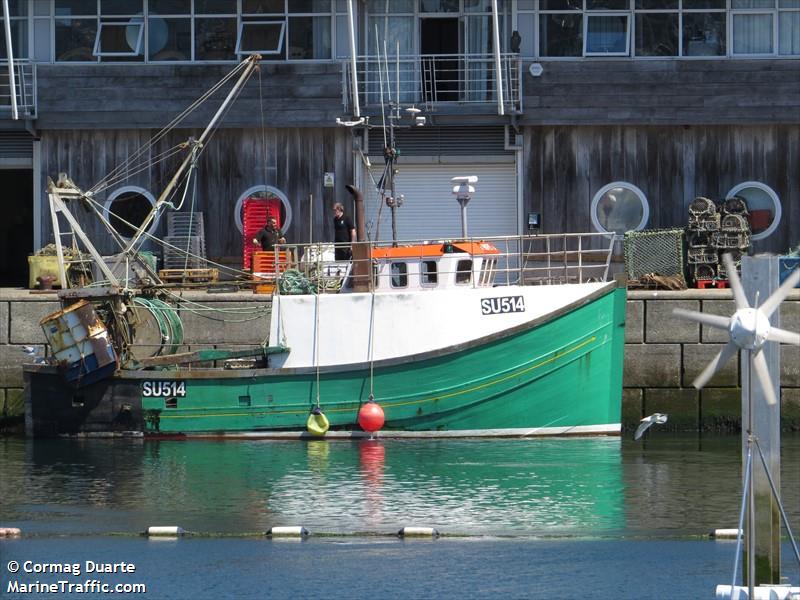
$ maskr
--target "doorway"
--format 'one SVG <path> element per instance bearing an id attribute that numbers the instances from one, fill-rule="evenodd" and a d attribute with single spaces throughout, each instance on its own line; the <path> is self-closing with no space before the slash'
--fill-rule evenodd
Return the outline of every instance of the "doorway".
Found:
<path id="1" fill-rule="evenodd" d="M 0 221 L 0 287 L 27 287 L 28 267 L 27 257 L 33 250 L 33 169 L 0 169 L 0 187 L 3 191 L 5 208 L 3 217 Z"/>
<path id="2" fill-rule="evenodd" d="M 461 77 L 459 66 L 460 60 L 458 56 L 461 52 L 461 22 L 459 18 L 445 17 L 428 17 L 420 19 L 420 54 L 424 56 L 422 66 L 422 81 L 425 100 L 429 102 L 439 102 L 458 101 Z M 454 55 L 445 58 L 431 55 Z"/>

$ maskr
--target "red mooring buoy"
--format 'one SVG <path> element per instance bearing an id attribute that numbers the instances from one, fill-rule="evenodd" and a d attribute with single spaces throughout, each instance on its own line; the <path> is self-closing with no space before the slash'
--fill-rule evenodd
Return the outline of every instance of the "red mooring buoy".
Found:
<path id="1" fill-rule="evenodd" d="M 358 424 L 366 432 L 372 433 L 381 429 L 384 424 L 385 420 L 383 409 L 375 401 L 371 400 L 361 406 L 358 415 Z"/>

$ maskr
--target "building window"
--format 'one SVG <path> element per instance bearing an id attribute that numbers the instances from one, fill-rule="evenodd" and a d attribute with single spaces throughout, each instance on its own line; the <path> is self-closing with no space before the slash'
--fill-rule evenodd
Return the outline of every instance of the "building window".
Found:
<path id="1" fill-rule="evenodd" d="M 56 62 L 139 61 L 157 62 L 196 61 L 236 61 L 249 54 L 260 53 L 267 59 L 328 60 L 333 57 L 333 28 L 336 9 L 332 0 L 111 0 L 53 0 L 52 9 L 48 6 L 43 15 L 36 13 L 37 17 L 50 15 L 52 19 Z M 20 14 L 19 43 L 26 56 L 28 51 L 27 15 Z M 28 3 L 18 0 L 19 7 L 27 7 Z M 339 5 L 338 13 L 347 12 L 343 5 Z M 45 4 L 35 3 L 40 9 Z"/>
<path id="2" fill-rule="evenodd" d="M 422 286 L 434 286 L 438 284 L 437 261 L 422 261 L 421 264 L 420 278 Z"/>
<path id="3" fill-rule="evenodd" d="M 131 238 L 146 219 L 155 204 L 155 199 L 151 193 L 144 189 L 136 186 L 124 186 L 114 191 L 108 198 L 104 204 L 104 216 L 115 230 L 124 238 Z M 147 232 L 152 232 L 158 224 L 158 218 L 155 218 L 148 228 Z"/>
<path id="4" fill-rule="evenodd" d="M 584 37 L 585 44 L 584 51 L 584 56 L 627 56 L 629 52 L 629 15 L 608 13 L 606 14 L 587 14 L 585 21 L 586 30 Z"/>
<path id="5" fill-rule="evenodd" d="M 127 57 L 140 55 L 141 51 L 144 29 L 144 25 L 140 18 L 138 21 L 132 19 L 130 22 L 111 22 L 101 21 L 98 30 L 92 55 L 104 57 Z"/>
<path id="6" fill-rule="evenodd" d="M 288 198 L 284 192 L 272 186 L 262 185 L 258 185 L 247 189 L 238 199 L 234 209 L 234 219 L 237 229 L 243 233 L 242 211 L 243 203 L 248 198 L 271 199 L 277 199 L 280 203 L 280 214 L 279 225 L 281 230 L 285 233 L 291 224 L 292 220 L 292 209 Z"/>
<path id="7" fill-rule="evenodd" d="M 25 0 L 10 0 L 8 3 L 13 55 L 15 60 L 28 58 L 29 54 L 29 48 L 28 15 L 29 3 Z M 7 60 L 8 57 L 6 48 L 5 37 L 0 42 L 0 59 Z M 0 9 L 0 15 L 2 15 L 2 9 Z"/>
<path id="8" fill-rule="evenodd" d="M 747 203 L 752 233 L 752 240 L 758 240 L 763 239 L 769 236 L 778 228 L 782 215 L 782 207 L 778 195 L 768 186 L 759 182 L 750 181 L 738 184 L 729 191 L 725 198 L 739 197 L 744 199 Z"/>
<path id="9" fill-rule="evenodd" d="M 643 229 L 649 219 L 649 206 L 645 195 L 638 187 L 626 182 L 614 182 L 601 188 L 593 198 L 591 206 L 591 217 L 593 225 L 598 231 L 613 233 L 619 236 L 623 235 L 626 231 Z"/>
<path id="10" fill-rule="evenodd" d="M 268 55 L 281 53 L 283 44 L 285 25 L 284 21 L 253 21 L 251 22 L 242 22 L 240 26 L 236 52 L 242 54 L 261 54 Z"/>
<path id="11" fill-rule="evenodd" d="M 408 286 L 408 278 L 407 273 L 408 267 L 406 262 L 391 262 L 391 287 L 396 288 L 403 288 Z"/>
<path id="12" fill-rule="evenodd" d="M 634 51 L 636 56 L 679 56 L 679 0 L 635 0 L 635 47 Z"/>
<path id="13" fill-rule="evenodd" d="M 536 51 L 542 57 L 623 56 L 656 57 L 675 56 L 688 57 L 800 55 L 800 2 L 796 0 L 730 0 L 730 4 L 725 0 L 539 0 L 538 4 L 532 0 L 518 0 L 518 24 L 522 38 L 521 54 L 532 57 Z M 536 42 L 529 41 L 536 34 Z"/>

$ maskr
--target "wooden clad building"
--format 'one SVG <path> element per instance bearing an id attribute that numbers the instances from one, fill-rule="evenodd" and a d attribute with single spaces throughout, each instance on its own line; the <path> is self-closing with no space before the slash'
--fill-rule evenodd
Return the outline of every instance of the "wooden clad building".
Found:
<path id="1" fill-rule="evenodd" d="M 205 213 L 208 256 L 234 263 L 241 254 L 241 201 L 259 191 L 279 198 L 288 241 L 332 240 L 331 204 L 348 198 L 343 186 L 353 182 L 367 191 L 369 234 L 385 238 L 390 231 L 373 186 L 383 167 L 384 123 L 393 103 L 397 107 L 398 191 L 406 196 L 399 213 L 401 237 L 450 237 L 458 233 L 458 208 L 448 190 L 451 175 L 480 175 L 469 211 L 473 235 L 514 235 L 527 230 L 529 212 L 541 214 L 541 232 L 646 229 L 684 226 L 692 198 L 743 195 L 760 214 L 752 249 L 782 253 L 798 243 L 800 227 L 800 7 L 788 0 L 697 0 L 500 0 L 497 57 L 491 2 L 472 0 L 411 0 L 355 2 L 356 60 L 349 57 L 347 2 L 328 0 L 54 0 L 50 2 L 11 0 L 9 22 L 13 39 L 19 120 L 12 119 L 7 61 L 0 68 L 0 181 L 13 217 L 0 225 L 0 286 L 26 281 L 26 254 L 52 241 L 45 181 L 65 171 L 80 187 L 91 188 L 252 52 L 262 54 L 261 71 L 252 77 L 200 159 L 195 209 Z M 163 189 L 177 155 L 149 170 L 127 173 L 94 198 L 110 209 L 138 219 Z M 198 134 L 224 96 L 223 90 L 149 151 L 151 158 Z M 335 120 L 356 121 L 356 102 L 365 123 L 348 128 Z M 97 243 L 104 254 L 116 251 L 108 237 Z M 164 219 L 151 230 L 154 235 L 166 234 Z"/>

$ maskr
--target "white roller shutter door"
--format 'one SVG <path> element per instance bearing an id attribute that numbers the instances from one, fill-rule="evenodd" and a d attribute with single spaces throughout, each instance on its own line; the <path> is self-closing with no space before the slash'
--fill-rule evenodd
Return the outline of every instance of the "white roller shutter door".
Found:
<path id="1" fill-rule="evenodd" d="M 403 164 L 399 162 L 395 186 L 397 194 L 405 194 L 404 204 L 397 211 L 398 240 L 428 240 L 457 238 L 461 236 L 461 224 L 460 207 L 452 192 L 451 177 L 477 175 L 476 191 L 468 205 L 468 236 L 473 237 L 485 237 L 518 235 L 518 209 L 515 165 L 511 163 L 493 164 L 447 164 L 427 165 Z M 380 212 L 380 224 L 376 234 L 379 200 L 371 180 L 364 184 L 366 207 L 368 236 L 376 240 L 391 240 L 391 211 L 385 204 Z M 374 164 L 372 171 L 376 180 L 380 178 L 382 165 Z"/>

